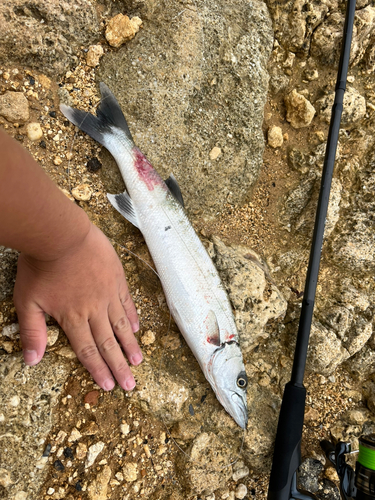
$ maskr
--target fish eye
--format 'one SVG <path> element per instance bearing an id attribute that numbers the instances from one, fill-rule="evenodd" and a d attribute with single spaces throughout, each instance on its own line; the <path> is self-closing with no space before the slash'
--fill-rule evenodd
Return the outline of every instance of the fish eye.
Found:
<path id="1" fill-rule="evenodd" d="M 244 389 L 247 387 L 248 381 L 246 373 L 242 372 L 241 372 L 238 377 L 237 380 L 237 386 L 242 389 Z"/>

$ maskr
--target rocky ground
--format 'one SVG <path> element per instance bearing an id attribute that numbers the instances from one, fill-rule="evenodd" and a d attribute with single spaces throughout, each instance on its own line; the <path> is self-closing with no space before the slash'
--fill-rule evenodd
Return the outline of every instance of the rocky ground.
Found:
<path id="1" fill-rule="evenodd" d="M 54 499 L 185 499 L 266 498 L 273 443 L 283 388 L 290 374 L 337 67 L 345 7 L 342 1 L 310 2 L 303 0 L 251 2 L 149 0 L 107 1 L 12 0 L 0 6 L 0 126 L 24 146 L 72 201 L 79 204 L 112 241 L 123 264 L 142 324 L 138 336 L 145 360 L 134 372 L 138 387 L 128 394 L 117 387 L 108 394 L 98 388 L 76 358 L 58 324 L 48 317 L 48 351 L 39 366 L 28 368 L 22 362 L 17 317 L 11 300 L 18 252 L 0 247 L 0 497 L 15 500 Z M 301 485 L 321 499 L 338 499 L 337 477 L 319 446 L 320 439 L 349 440 L 356 448 L 360 434 L 375 432 L 375 345 L 373 337 L 375 246 L 374 216 L 375 6 L 370 0 L 358 0 L 347 92 L 328 216 L 306 379 L 307 401 L 302 449 Z M 250 383 L 248 392 L 249 426 L 244 434 L 220 406 L 168 312 L 165 299 L 142 236 L 107 204 L 106 193 L 120 193 L 124 187 L 114 160 L 100 146 L 70 125 L 59 112 L 59 102 L 94 111 L 99 101 L 98 81 L 105 81 L 118 97 L 137 144 L 165 178 L 173 171 L 182 189 L 188 214 L 220 272 L 232 302 Z"/>

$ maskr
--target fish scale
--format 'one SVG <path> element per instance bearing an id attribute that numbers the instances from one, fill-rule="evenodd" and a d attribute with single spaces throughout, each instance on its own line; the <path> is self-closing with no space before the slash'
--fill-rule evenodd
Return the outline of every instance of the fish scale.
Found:
<path id="1" fill-rule="evenodd" d="M 135 145 L 122 112 L 114 96 L 105 84 L 100 83 L 102 98 L 96 117 L 86 112 L 61 105 L 61 111 L 73 123 L 108 149 L 115 159 L 126 185 L 126 191 L 118 195 L 108 195 L 109 200 L 122 215 L 140 229 L 144 237 L 161 281 L 168 305 L 175 321 L 220 402 L 241 427 L 245 429 L 247 422 L 247 410 L 246 395 L 247 379 L 230 302 L 216 269 L 205 248 L 195 232 L 182 205 L 181 192 L 173 175 L 165 183 L 143 154 Z"/>

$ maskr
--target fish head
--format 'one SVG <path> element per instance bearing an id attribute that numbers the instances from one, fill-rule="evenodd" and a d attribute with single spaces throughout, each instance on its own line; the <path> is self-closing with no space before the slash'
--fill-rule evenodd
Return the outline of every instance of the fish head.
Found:
<path id="1" fill-rule="evenodd" d="M 232 341 L 225 343 L 213 352 L 208 368 L 210 381 L 218 399 L 223 406 L 241 428 L 245 429 L 248 421 L 247 406 L 247 401 L 246 397 L 248 381 L 240 348 L 237 342 Z"/>

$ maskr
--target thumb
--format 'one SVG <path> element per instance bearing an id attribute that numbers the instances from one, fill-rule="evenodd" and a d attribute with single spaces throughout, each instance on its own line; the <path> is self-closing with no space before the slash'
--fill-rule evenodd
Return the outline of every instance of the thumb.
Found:
<path id="1" fill-rule="evenodd" d="M 20 329 L 20 334 L 22 345 L 24 360 L 27 365 L 32 366 L 37 364 L 42 358 L 44 354 L 47 342 L 47 329 L 45 319 L 44 312 L 37 304 L 29 304 L 29 305 L 16 308 L 17 312 Z"/>

